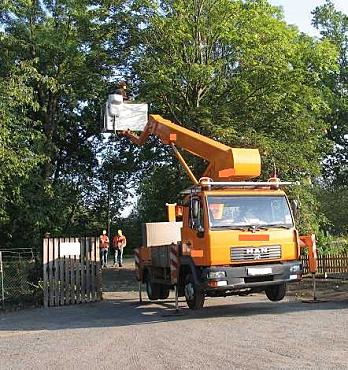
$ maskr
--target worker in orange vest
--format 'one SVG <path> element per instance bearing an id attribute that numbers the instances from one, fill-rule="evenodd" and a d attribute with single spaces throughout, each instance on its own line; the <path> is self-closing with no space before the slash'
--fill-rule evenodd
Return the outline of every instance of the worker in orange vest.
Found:
<path id="1" fill-rule="evenodd" d="M 121 266 L 122 268 L 123 256 L 123 250 L 126 246 L 127 241 L 125 236 L 123 235 L 122 230 L 118 230 L 117 235 L 114 236 L 113 241 L 113 245 L 115 253 L 114 258 L 114 265 L 117 265 L 118 262 L 120 268 Z"/>
<path id="2" fill-rule="evenodd" d="M 101 255 L 102 267 L 107 267 L 107 262 L 109 246 L 109 238 L 108 238 L 106 230 L 103 230 L 102 235 L 100 235 L 100 249 Z"/>

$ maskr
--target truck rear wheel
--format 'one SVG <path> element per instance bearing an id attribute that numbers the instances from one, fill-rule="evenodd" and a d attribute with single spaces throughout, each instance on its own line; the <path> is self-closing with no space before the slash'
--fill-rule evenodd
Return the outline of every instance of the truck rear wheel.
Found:
<path id="1" fill-rule="evenodd" d="M 160 297 L 161 290 L 161 286 L 158 284 L 151 282 L 151 279 L 149 273 L 146 277 L 145 283 L 146 285 L 146 291 L 149 299 L 152 300 L 158 300 Z"/>
<path id="2" fill-rule="evenodd" d="M 278 301 L 282 300 L 285 296 L 286 292 L 286 284 L 284 283 L 282 284 L 276 285 L 268 287 L 265 289 L 265 293 L 267 297 L 270 301 Z"/>
<path id="3" fill-rule="evenodd" d="M 193 310 L 197 310 L 203 307 L 205 299 L 205 295 L 203 291 L 200 290 L 194 282 L 194 280 L 192 274 L 188 274 L 185 279 L 185 289 L 184 289 L 186 301 L 189 308 Z"/>

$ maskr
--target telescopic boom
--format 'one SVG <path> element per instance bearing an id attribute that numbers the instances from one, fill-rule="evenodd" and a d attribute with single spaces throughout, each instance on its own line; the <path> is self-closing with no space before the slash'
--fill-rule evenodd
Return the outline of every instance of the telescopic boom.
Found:
<path id="1" fill-rule="evenodd" d="M 138 145 L 143 145 L 147 140 L 150 135 L 156 135 L 165 145 L 171 145 L 174 150 L 177 157 L 194 183 L 197 184 L 197 180 L 182 156 L 176 147 L 183 149 L 188 152 L 205 160 L 209 163 L 203 175 L 204 177 L 208 177 L 215 181 L 239 181 L 254 178 L 260 176 L 261 166 L 261 161 L 258 149 L 232 148 L 174 123 L 158 115 L 149 115 L 148 123 L 139 137 L 131 131 L 123 131 L 123 135 L 127 136 L 134 143 Z"/>

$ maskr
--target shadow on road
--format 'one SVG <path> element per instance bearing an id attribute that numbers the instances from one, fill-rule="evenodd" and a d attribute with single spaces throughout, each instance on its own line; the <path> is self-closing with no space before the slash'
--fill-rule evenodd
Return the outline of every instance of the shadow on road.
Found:
<path id="1" fill-rule="evenodd" d="M 242 302 L 226 304 L 224 300 L 219 300 L 213 305 L 213 300 L 208 299 L 208 305 L 199 311 L 192 311 L 187 308 L 183 300 L 180 301 L 180 315 L 175 315 L 173 308 L 174 304 L 172 300 L 155 303 L 151 302 L 137 303 L 136 298 L 132 299 L 107 299 L 98 303 L 85 304 L 45 309 L 34 309 L 6 314 L 0 316 L 0 331 L 21 331 L 54 330 L 82 328 L 110 327 L 151 324 L 179 320 L 201 320 L 219 317 L 250 317 L 260 315 L 267 315 L 271 316 L 289 313 L 344 309 L 348 309 L 348 299 L 337 302 L 328 302 L 313 304 L 306 304 L 299 301 L 274 303 L 261 301 L 261 296 L 256 295 L 250 298 L 253 302 Z"/>
<path id="2" fill-rule="evenodd" d="M 156 302 L 150 302 L 146 300 L 141 304 L 137 300 L 137 283 L 134 277 L 134 272 L 131 261 L 128 261 L 123 268 L 108 268 L 103 271 L 104 298 L 101 302 L 43 309 L 31 309 L 15 312 L 0 315 L 0 336 L 2 331 L 31 331 L 85 328 L 101 328 L 153 324 L 181 320 L 202 320 L 225 317 L 234 318 L 267 315 L 271 318 L 275 316 L 290 313 L 309 314 L 313 311 L 324 311 L 348 309 L 348 299 L 337 301 L 331 301 L 313 304 L 304 303 L 292 297 L 279 303 L 272 303 L 265 299 L 264 295 L 258 294 L 246 297 L 212 298 L 207 300 L 205 307 L 199 311 L 192 311 L 188 309 L 184 300 L 180 298 L 180 315 L 175 315 L 173 299 Z"/>

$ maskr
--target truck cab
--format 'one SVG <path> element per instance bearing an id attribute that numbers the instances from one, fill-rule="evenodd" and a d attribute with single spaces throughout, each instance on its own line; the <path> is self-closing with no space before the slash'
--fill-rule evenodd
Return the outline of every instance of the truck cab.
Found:
<path id="1" fill-rule="evenodd" d="M 298 234 L 294 225 L 294 221 L 289 202 L 284 191 L 278 189 L 262 188 L 250 189 L 234 188 L 232 189 L 213 189 L 191 193 L 185 197 L 183 211 L 183 226 L 181 231 L 182 253 L 186 264 L 190 265 L 191 273 L 189 284 L 185 284 L 186 273 L 182 273 L 181 277 L 182 283 L 185 287 L 184 294 L 194 308 L 202 305 L 202 296 L 196 299 L 195 295 L 216 296 L 223 296 L 264 291 L 269 299 L 275 301 L 280 300 L 284 297 L 286 289 L 286 283 L 301 280 L 302 268 L 298 258 L 300 252 Z"/>

